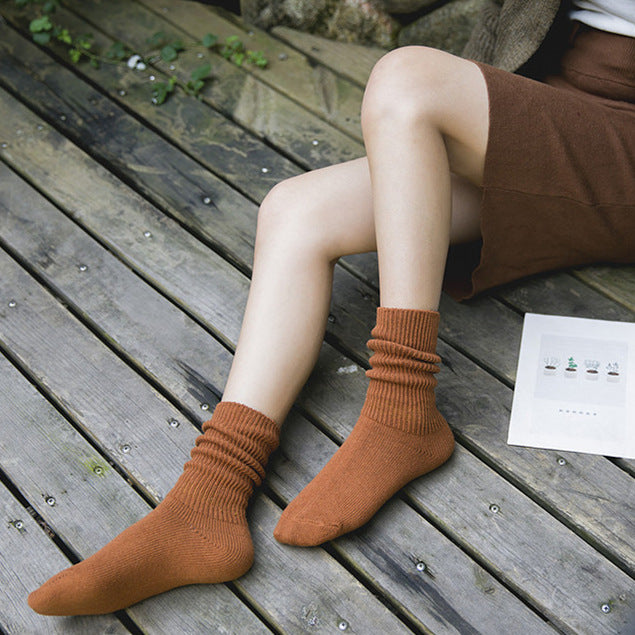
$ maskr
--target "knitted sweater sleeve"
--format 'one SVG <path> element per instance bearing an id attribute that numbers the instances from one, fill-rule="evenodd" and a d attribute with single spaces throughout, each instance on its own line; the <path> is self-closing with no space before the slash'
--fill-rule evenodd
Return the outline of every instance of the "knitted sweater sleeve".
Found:
<path id="1" fill-rule="evenodd" d="M 481 15 L 462 53 L 463 57 L 490 64 L 509 71 L 516 71 L 535 53 L 547 34 L 556 17 L 561 4 L 560 0 L 504 0 L 485 0 Z"/>

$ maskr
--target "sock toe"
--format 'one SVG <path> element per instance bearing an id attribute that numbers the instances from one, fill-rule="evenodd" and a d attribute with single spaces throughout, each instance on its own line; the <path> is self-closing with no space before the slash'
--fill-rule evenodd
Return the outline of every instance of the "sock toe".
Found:
<path id="1" fill-rule="evenodd" d="M 293 515 L 285 515 L 284 511 L 274 530 L 274 538 L 281 543 L 296 546 L 317 546 L 335 538 L 344 533 L 340 523 L 331 524 L 304 518 L 291 517 Z"/>

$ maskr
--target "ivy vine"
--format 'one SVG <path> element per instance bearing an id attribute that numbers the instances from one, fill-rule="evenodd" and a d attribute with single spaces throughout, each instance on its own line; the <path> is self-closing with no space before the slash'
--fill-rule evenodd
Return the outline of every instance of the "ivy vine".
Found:
<path id="1" fill-rule="evenodd" d="M 29 23 L 29 28 L 33 41 L 39 45 L 47 45 L 54 41 L 58 42 L 65 46 L 72 62 L 76 64 L 86 61 L 97 70 L 102 63 L 124 65 L 133 70 L 145 70 L 148 66 L 160 60 L 170 64 L 170 70 L 174 70 L 174 64 L 182 53 L 189 50 L 200 49 L 217 53 L 238 67 L 247 64 L 260 68 L 266 68 L 268 61 L 262 52 L 249 49 L 238 35 L 233 35 L 222 41 L 216 35 L 208 33 L 202 39 L 186 43 L 179 39 L 173 39 L 163 31 L 157 31 L 145 41 L 150 48 L 144 54 L 136 53 L 121 41 L 114 41 L 109 48 L 104 51 L 95 50 L 93 35 L 88 33 L 80 34 L 71 33 L 69 29 L 55 21 L 55 13 L 60 4 L 59 0 L 14 0 L 15 5 L 24 10 Z M 208 61 L 191 71 L 189 80 L 183 81 L 173 74 L 165 81 L 153 82 L 151 98 L 152 102 L 157 105 L 163 104 L 177 88 L 189 95 L 200 98 L 200 93 L 210 79 L 211 65 Z"/>

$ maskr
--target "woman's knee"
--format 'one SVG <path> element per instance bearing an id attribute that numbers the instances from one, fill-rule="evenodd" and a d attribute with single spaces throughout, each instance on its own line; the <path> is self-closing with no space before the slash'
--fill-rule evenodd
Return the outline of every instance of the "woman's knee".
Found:
<path id="1" fill-rule="evenodd" d="M 258 212 L 257 233 L 257 242 L 275 243 L 302 252 L 311 253 L 321 249 L 323 240 L 320 230 L 319 211 L 309 192 L 303 186 L 301 177 L 293 177 L 279 183 L 272 188 L 262 202 Z"/>
<path id="2" fill-rule="evenodd" d="M 465 62 L 446 52 L 423 46 L 409 46 L 396 49 L 383 56 L 373 69 L 365 90 L 362 106 L 362 126 L 365 132 L 376 125 L 384 126 L 388 123 L 409 125 L 422 121 L 436 123 L 450 96 L 454 79 L 453 74 L 459 62 Z"/>

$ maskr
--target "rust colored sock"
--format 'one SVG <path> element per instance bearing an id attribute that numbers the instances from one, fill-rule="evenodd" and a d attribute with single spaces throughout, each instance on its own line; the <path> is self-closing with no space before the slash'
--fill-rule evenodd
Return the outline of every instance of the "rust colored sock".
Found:
<path id="1" fill-rule="evenodd" d="M 300 546 L 314 546 L 335 538 L 366 523 L 391 496 L 410 481 L 436 468 L 448 459 L 454 449 L 454 439 L 448 424 L 436 408 L 434 391 L 440 358 L 435 354 L 439 317 L 438 312 L 380 307 L 368 346 L 374 353 L 370 360 L 371 369 L 366 373 L 370 380 L 365 402 L 359 419 L 349 437 L 322 470 L 285 509 L 274 531 L 274 536 L 279 542 Z"/>
<path id="2" fill-rule="evenodd" d="M 234 402 L 221 402 L 217 406 L 211 420 L 206 422 L 180 478 L 161 503 L 145 517 L 124 531 L 94 555 L 54 576 L 29 596 L 28 602 L 33 610 L 46 615 L 76 615 L 109 613 L 129 606 L 146 598 L 179 586 L 198 583 L 216 583 L 232 580 L 244 574 L 253 563 L 253 547 L 246 519 L 246 507 L 254 487 L 262 481 L 268 456 L 277 447 L 279 432 L 275 422 L 255 410 Z"/>

